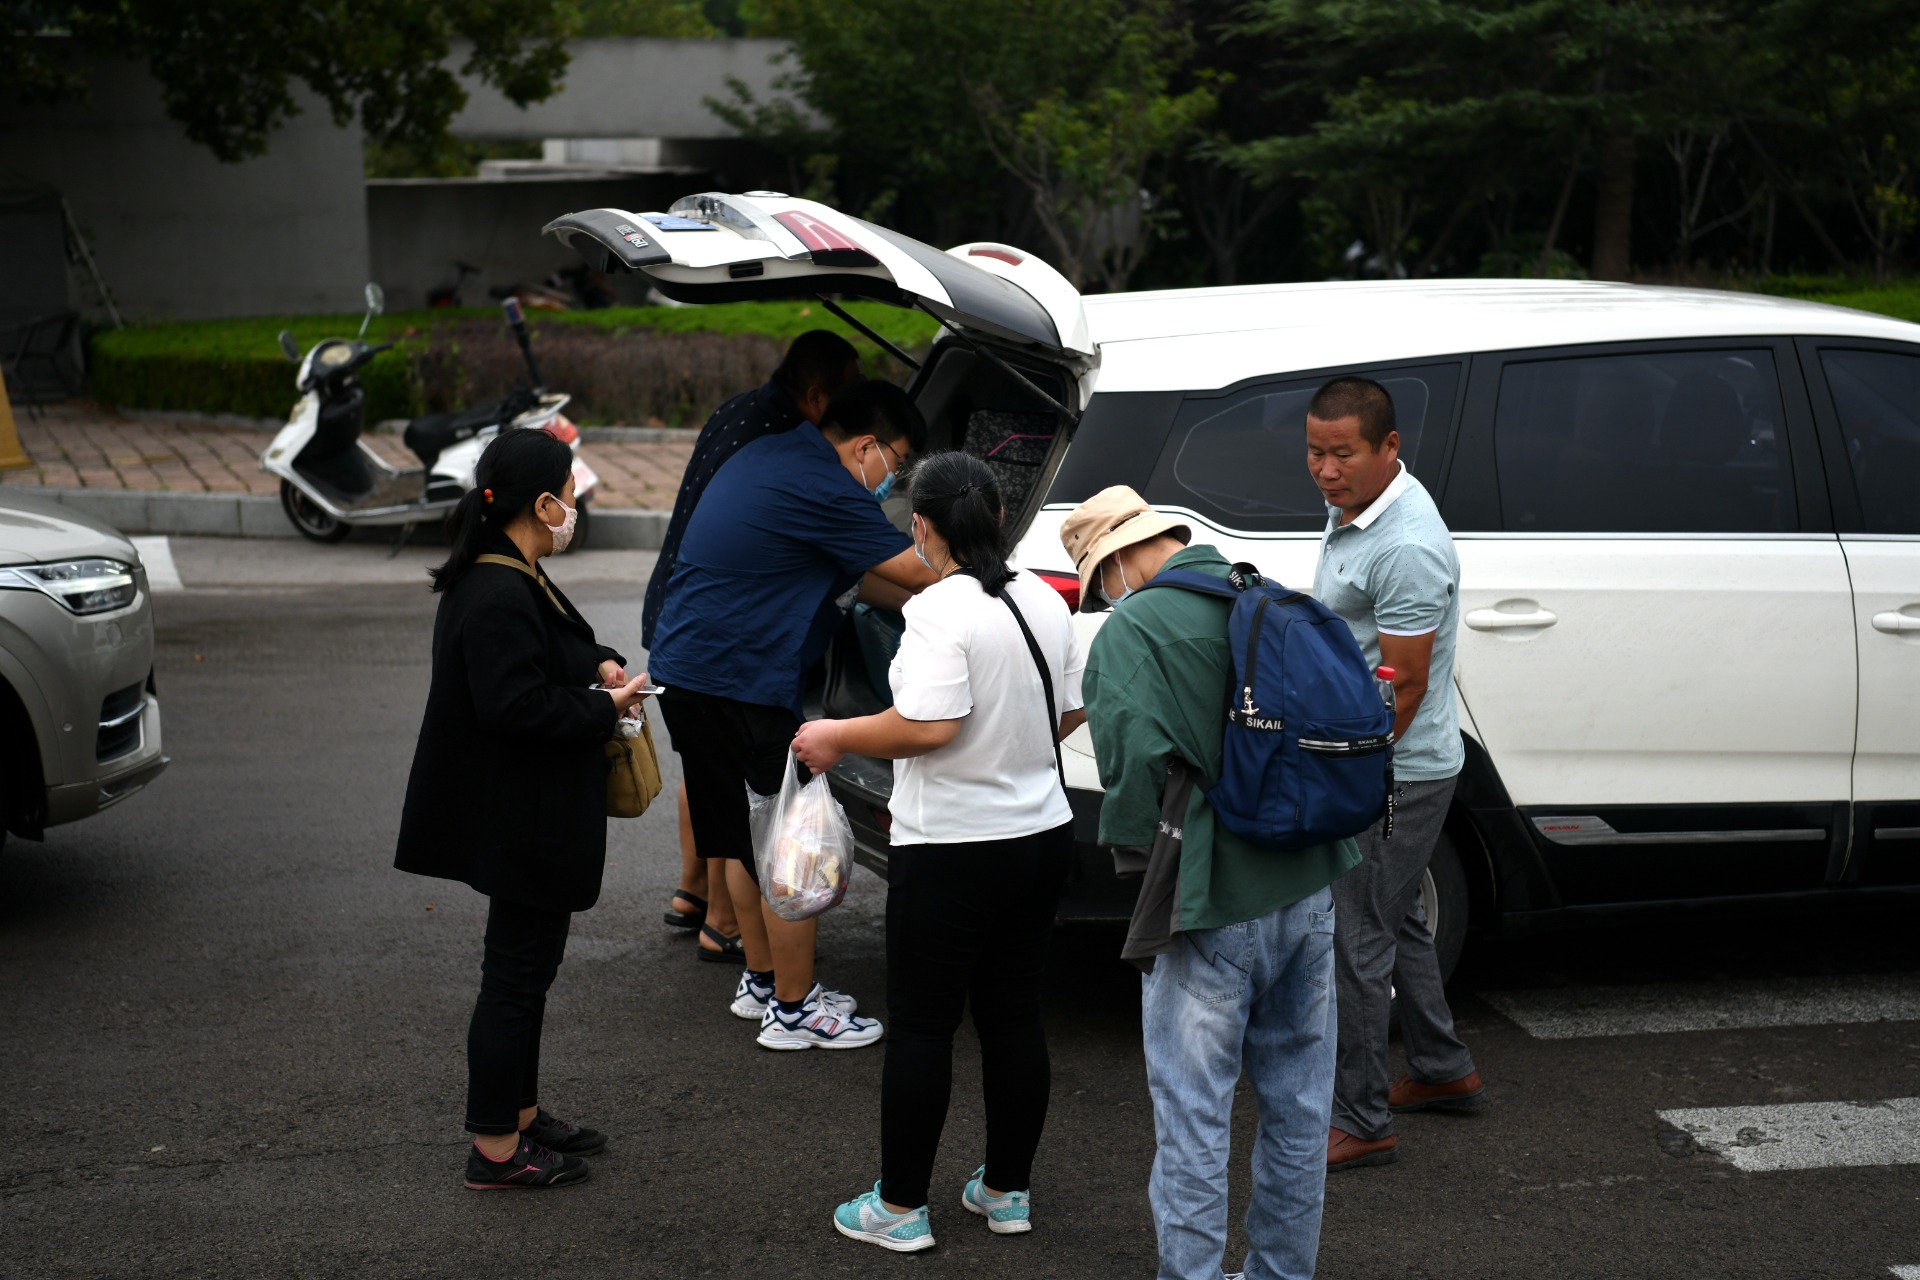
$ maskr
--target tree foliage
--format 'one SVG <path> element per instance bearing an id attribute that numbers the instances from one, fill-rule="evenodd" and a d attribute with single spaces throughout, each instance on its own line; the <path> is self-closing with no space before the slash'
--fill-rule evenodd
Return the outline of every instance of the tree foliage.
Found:
<path id="1" fill-rule="evenodd" d="M 757 101 L 741 87 L 716 109 L 789 156 L 817 194 L 830 194 L 856 211 L 888 218 L 936 240 L 1042 237 L 1065 275 L 1096 287 L 1118 287 L 1137 264 L 1155 230 L 1156 166 L 1170 159 L 1213 103 L 1206 85 L 1177 88 L 1172 82 L 1191 54 L 1192 36 L 1161 0 L 849 0 L 835 4 L 770 0 L 772 28 L 794 43 L 793 63 L 775 101 Z"/>

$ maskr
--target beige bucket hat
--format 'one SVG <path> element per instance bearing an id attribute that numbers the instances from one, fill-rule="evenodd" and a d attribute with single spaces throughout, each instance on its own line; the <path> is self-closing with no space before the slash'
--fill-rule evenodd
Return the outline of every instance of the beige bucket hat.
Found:
<path id="1" fill-rule="evenodd" d="M 1170 532 L 1187 544 L 1193 539 L 1189 525 L 1154 510 L 1133 488 L 1124 485 L 1107 488 L 1079 505 L 1064 520 L 1059 531 L 1063 547 L 1072 558 L 1080 577 L 1080 611 L 1084 613 L 1106 609 L 1106 602 L 1092 591 L 1093 575 L 1104 560 L 1118 550 Z"/>

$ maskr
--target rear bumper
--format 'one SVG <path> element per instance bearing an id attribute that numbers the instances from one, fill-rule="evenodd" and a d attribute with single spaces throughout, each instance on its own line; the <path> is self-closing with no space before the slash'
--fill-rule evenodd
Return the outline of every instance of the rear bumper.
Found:
<path id="1" fill-rule="evenodd" d="M 1112 856 L 1098 845 L 1097 834 L 1101 797 L 1099 793 L 1069 787 L 1067 793 L 1074 817 L 1075 851 L 1074 868 L 1058 914 L 1062 920 L 1124 921 L 1131 918 L 1139 881 L 1121 881 L 1114 873 Z M 846 811 L 856 836 L 856 860 L 885 879 L 890 849 L 887 808 L 893 776 L 890 763 L 849 756 L 829 774 L 829 786 Z"/>

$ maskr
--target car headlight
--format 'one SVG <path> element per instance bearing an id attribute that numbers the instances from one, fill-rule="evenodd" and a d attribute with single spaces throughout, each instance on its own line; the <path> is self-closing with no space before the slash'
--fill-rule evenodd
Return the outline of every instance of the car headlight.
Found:
<path id="1" fill-rule="evenodd" d="M 88 615 L 111 611 L 132 604 L 136 594 L 132 566 L 113 559 L 92 558 L 81 560 L 0 568 L 0 588 L 33 589 L 52 597 L 75 614 Z"/>

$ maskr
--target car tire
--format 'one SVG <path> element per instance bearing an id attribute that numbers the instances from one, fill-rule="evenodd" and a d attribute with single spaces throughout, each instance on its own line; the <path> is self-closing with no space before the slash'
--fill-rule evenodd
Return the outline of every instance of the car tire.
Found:
<path id="1" fill-rule="evenodd" d="M 280 498 L 283 510 L 300 535 L 318 543 L 331 544 L 344 540 L 351 531 L 350 526 L 326 514 L 292 483 L 283 478 L 280 488 Z"/>

